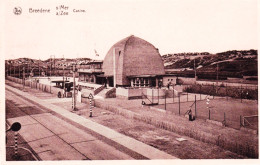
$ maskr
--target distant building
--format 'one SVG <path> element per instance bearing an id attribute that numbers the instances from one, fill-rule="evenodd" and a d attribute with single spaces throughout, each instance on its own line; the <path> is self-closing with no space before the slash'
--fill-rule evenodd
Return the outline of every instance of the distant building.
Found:
<path id="1" fill-rule="evenodd" d="M 85 64 L 81 64 L 79 67 L 78 71 L 79 75 L 79 81 L 82 82 L 94 83 L 99 84 L 103 84 L 104 82 L 103 78 L 98 77 L 99 74 L 100 76 L 103 72 L 102 71 L 102 65 L 103 61 L 97 60 L 92 60 Z"/>

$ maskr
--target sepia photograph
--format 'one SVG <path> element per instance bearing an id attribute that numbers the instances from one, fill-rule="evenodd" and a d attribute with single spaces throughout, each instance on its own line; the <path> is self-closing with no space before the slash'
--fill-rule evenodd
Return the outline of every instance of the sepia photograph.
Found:
<path id="1" fill-rule="evenodd" d="M 202 163 L 247 164 L 259 164 L 258 107 L 258 21 L 259 17 L 258 0 L 74 0 L 13 0 L 11 1 L 2 1 L 1 8 L 1 80 L 3 84 L 1 95 L 1 163 L 6 164 L 35 163 L 40 162 L 46 164 L 55 163 L 80 164 L 93 163 L 118 164 L 135 163 L 164 164 Z"/>

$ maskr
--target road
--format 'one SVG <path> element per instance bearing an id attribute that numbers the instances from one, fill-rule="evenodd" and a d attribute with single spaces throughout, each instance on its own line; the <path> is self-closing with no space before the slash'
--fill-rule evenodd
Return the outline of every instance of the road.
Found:
<path id="1" fill-rule="evenodd" d="M 19 132 L 27 143 L 28 143 L 42 160 L 127 160 L 134 159 L 132 156 L 120 151 L 116 148 L 107 144 L 103 141 L 92 135 L 76 127 L 57 117 L 51 113 L 17 96 L 13 93 L 7 90 L 6 91 L 6 118 L 9 123 L 20 122 L 22 126 L 22 128 Z"/>

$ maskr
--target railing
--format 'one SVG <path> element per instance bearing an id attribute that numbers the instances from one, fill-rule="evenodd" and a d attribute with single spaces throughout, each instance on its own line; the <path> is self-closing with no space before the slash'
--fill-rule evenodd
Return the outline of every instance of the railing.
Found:
<path id="1" fill-rule="evenodd" d="M 148 106 L 158 105 L 159 103 L 159 93 L 158 91 L 157 96 L 154 96 L 153 89 L 152 91 L 152 95 L 150 99 L 147 94 L 146 96 L 142 91 L 142 105 L 150 105 Z M 155 98 L 157 99 L 157 102 L 154 102 Z M 150 101 L 148 103 L 144 101 L 146 100 Z M 166 101 L 166 96 L 165 99 Z"/>
<path id="2" fill-rule="evenodd" d="M 98 72 L 102 72 L 102 69 L 93 68 L 89 69 L 84 69 L 80 68 L 79 70 L 78 68 L 78 72 L 84 72 L 91 73 Z"/>
<path id="3" fill-rule="evenodd" d="M 105 85 L 103 85 L 94 90 L 94 95 L 96 95 L 100 92 L 105 88 Z"/>
<path id="4" fill-rule="evenodd" d="M 143 97 L 150 101 L 151 105 L 153 102 L 147 97 L 149 96 L 144 95 L 143 91 L 142 94 L 142 104 L 145 104 L 144 100 L 143 102 Z"/>
<path id="5" fill-rule="evenodd" d="M 115 98 L 116 96 L 116 88 L 114 88 L 110 89 L 110 90 L 106 92 L 105 97 L 106 98 Z"/>
<path id="6" fill-rule="evenodd" d="M 258 122 L 258 115 L 252 115 L 250 116 L 240 116 L 240 126 L 247 127 L 256 127 Z"/>

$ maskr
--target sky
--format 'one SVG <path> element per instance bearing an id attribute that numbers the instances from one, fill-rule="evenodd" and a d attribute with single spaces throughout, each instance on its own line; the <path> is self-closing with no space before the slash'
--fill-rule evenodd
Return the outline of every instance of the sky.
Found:
<path id="1" fill-rule="evenodd" d="M 206 52 L 215 53 L 230 50 L 238 50 L 257 49 L 257 0 L 84 0 L 62 0 L 13 0 L 4 2 L 4 31 L 2 43 L 5 59 L 12 59 L 25 57 L 44 60 L 55 56 L 55 58 L 86 58 L 103 59 L 110 48 L 118 41 L 131 35 L 139 37 L 149 42 L 159 49 L 161 55 L 170 53 L 193 52 Z M 69 15 L 65 16 L 56 16 L 56 8 L 60 5 L 68 6 Z M 51 13 L 29 13 L 29 8 L 38 9 L 50 9 Z M 16 15 L 13 13 L 14 7 L 22 7 L 22 15 Z M 72 9 L 81 9 L 87 11 L 83 13 L 74 13 Z M 95 49 L 100 56 L 95 56 Z"/>

